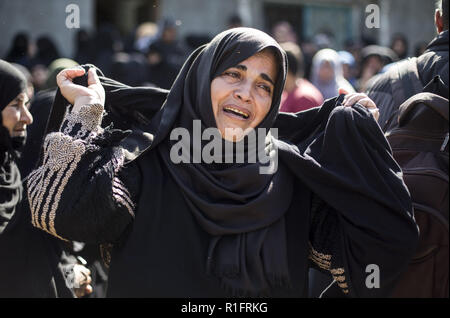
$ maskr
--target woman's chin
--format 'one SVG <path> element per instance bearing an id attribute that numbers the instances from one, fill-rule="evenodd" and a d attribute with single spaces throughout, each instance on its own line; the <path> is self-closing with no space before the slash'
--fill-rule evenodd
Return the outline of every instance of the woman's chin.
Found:
<path id="1" fill-rule="evenodd" d="M 233 127 L 229 127 L 220 130 L 223 139 L 233 142 L 238 142 L 241 140 L 253 130 L 253 128 L 251 127 L 241 128 L 243 127 L 237 127 L 231 126 Z"/>
<path id="2" fill-rule="evenodd" d="M 232 142 L 238 142 L 243 139 L 244 135 L 228 135 L 222 134 L 222 138 L 227 141 Z"/>

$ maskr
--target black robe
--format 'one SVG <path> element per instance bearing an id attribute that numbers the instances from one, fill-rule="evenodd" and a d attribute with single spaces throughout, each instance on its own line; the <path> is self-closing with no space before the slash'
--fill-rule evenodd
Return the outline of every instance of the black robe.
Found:
<path id="1" fill-rule="evenodd" d="M 121 169 L 116 175 L 128 192 L 126 200 L 135 204 L 134 216 L 124 204 L 114 199 L 110 189 L 114 189 L 114 173 L 117 169 L 115 157 L 119 148 L 111 133 L 109 145 L 87 154 L 80 162 L 62 196 L 55 221 L 56 233 L 66 239 L 102 244 L 106 255 L 111 261 L 109 277 L 108 296 L 115 297 L 215 297 L 230 296 L 215 276 L 206 274 L 206 256 L 210 235 L 199 226 L 157 151 L 148 151 Z M 327 120 L 321 119 L 328 138 L 326 142 L 336 141 L 338 133 L 345 137 L 348 147 L 343 142 L 341 151 L 334 150 L 333 155 L 341 156 L 354 147 L 350 145 L 358 140 L 363 142 L 364 151 L 356 151 L 364 161 L 381 165 L 371 173 L 381 172 L 377 179 L 373 179 L 374 201 L 379 200 L 379 209 L 371 209 L 371 202 L 359 202 L 358 186 L 346 197 L 339 198 L 333 188 L 337 185 L 323 185 L 318 175 L 316 179 L 307 180 L 309 187 L 299 178 L 293 184 L 294 195 L 286 215 L 286 241 L 291 282 L 291 289 L 276 288 L 268 296 L 278 297 L 307 297 L 307 269 L 312 266 L 333 276 L 339 283 L 343 292 L 353 296 L 387 296 L 394 280 L 406 265 L 416 244 L 417 230 L 412 216 L 406 211 L 398 211 L 386 205 L 395 200 L 406 190 L 398 178 L 399 171 L 395 161 L 384 161 L 391 151 L 378 127 L 374 139 L 365 140 L 354 134 L 354 129 L 371 134 L 376 124 L 368 111 L 359 106 L 352 109 L 339 107 L 334 111 L 336 99 L 326 101 L 322 108 L 289 116 L 282 122 L 307 120 L 313 122 L 323 116 L 329 116 Z M 381 288 L 374 289 L 365 288 L 366 269 L 369 264 L 378 264 L 382 274 Z M 337 210 L 353 201 L 361 207 L 360 213 L 346 213 L 345 209 Z M 310 137 L 310 155 L 316 141 L 324 136 L 324 131 L 319 129 Z M 350 167 L 363 173 L 367 166 L 354 162 Z M 391 197 L 376 197 L 377 191 L 393 193 Z M 289 158 L 281 158 L 280 164 L 289 166 Z M 381 175 L 389 171 L 393 171 L 391 175 Z M 332 207 L 328 202 L 336 204 L 337 208 Z M 313 186 L 317 187 L 316 191 L 310 191 Z"/>

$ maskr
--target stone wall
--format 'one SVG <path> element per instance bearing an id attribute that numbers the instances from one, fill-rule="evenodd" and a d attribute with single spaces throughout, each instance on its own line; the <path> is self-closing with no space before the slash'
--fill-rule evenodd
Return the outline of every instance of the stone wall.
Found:
<path id="1" fill-rule="evenodd" d="M 233 14 L 239 13 L 243 19 L 245 25 L 266 30 L 266 25 L 263 8 L 265 3 L 300 5 L 305 6 L 346 7 L 351 9 L 351 19 L 349 23 L 352 35 L 370 34 L 379 40 L 381 44 L 388 45 L 393 34 L 397 32 L 405 34 L 409 38 L 411 54 L 415 44 L 422 41 L 429 42 L 435 35 L 435 31 L 433 19 L 434 9 L 434 0 L 295 0 L 157 0 L 157 10 L 159 17 L 171 17 L 181 22 L 179 33 L 181 37 L 193 33 L 213 36 L 226 28 L 228 18 Z M 76 3 L 80 9 L 80 23 L 82 28 L 93 29 L 96 24 L 96 0 L 0 0 L 0 57 L 4 57 L 14 35 L 20 31 L 27 31 L 34 41 L 39 35 L 49 34 L 55 41 L 62 54 L 71 57 L 73 53 L 73 42 L 77 29 L 68 29 L 64 23 L 68 14 L 64 11 L 69 3 Z M 371 3 L 379 5 L 381 9 L 381 28 L 368 30 L 364 25 L 366 14 L 364 8 Z M 146 0 L 129 1 L 130 5 L 123 4 L 115 19 L 115 24 L 124 28 L 131 29 L 134 17 L 131 4 L 141 2 Z M 314 16 L 315 24 L 320 24 L 321 18 Z"/>
<path id="2" fill-rule="evenodd" d="M 73 42 L 77 29 L 70 29 L 66 27 L 66 18 L 71 14 L 66 12 L 66 7 L 72 3 L 78 5 L 80 12 L 80 27 L 90 29 L 94 28 L 95 14 L 95 0 L 0 0 L 0 57 L 4 57 L 12 42 L 13 38 L 17 33 L 22 31 L 27 32 L 33 41 L 42 35 L 49 35 L 55 42 L 59 50 L 62 55 L 71 57 L 73 53 Z"/>

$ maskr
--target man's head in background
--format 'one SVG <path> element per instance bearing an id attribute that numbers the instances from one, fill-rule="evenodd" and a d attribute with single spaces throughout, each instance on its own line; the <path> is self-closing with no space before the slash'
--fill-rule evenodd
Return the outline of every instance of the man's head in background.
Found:
<path id="1" fill-rule="evenodd" d="M 296 78 L 300 78 L 304 76 L 303 57 L 302 51 L 298 45 L 292 42 L 285 42 L 280 44 L 280 45 L 287 54 L 288 66 L 288 71 L 285 86 L 285 90 L 290 93 L 295 87 Z"/>
<path id="2" fill-rule="evenodd" d="M 290 42 L 285 42 L 280 44 L 280 46 L 284 49 L 287 54 L 288 60 L 288 72 L 294 76 L 297 77 L 303 77 L 304 73 L 303 64 L 303 56 L 302 52 L 300 48 L 296 43 Z"/>
<path id="3" fill-rule="evenodd" d="M 448 30 L 449 24 L 449 0 L 438 0 L 436 3 L 435 18 L 435 22 L 436 28 L 438 33 Z"/>

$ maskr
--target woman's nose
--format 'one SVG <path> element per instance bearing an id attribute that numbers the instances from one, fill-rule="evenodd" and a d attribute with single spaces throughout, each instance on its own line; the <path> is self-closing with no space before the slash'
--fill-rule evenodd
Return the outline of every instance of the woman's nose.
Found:
<path id="1" fill-rule="evenodd" d="M 234 92 L 236 98 L 246 103 L 248 103 L 251 99 L 251 86 L 252 85 L 243 83 L 243 84 L 238 87 Z"/>
<path id="2" fill-rule="evenodd" d="M 32 115 L 26 107 L 21 111 L 21 116 L 20 120 L 26 124 L 27 125 L 28 125 L 32 124 L 33 120 L 33 116 Z"/>

